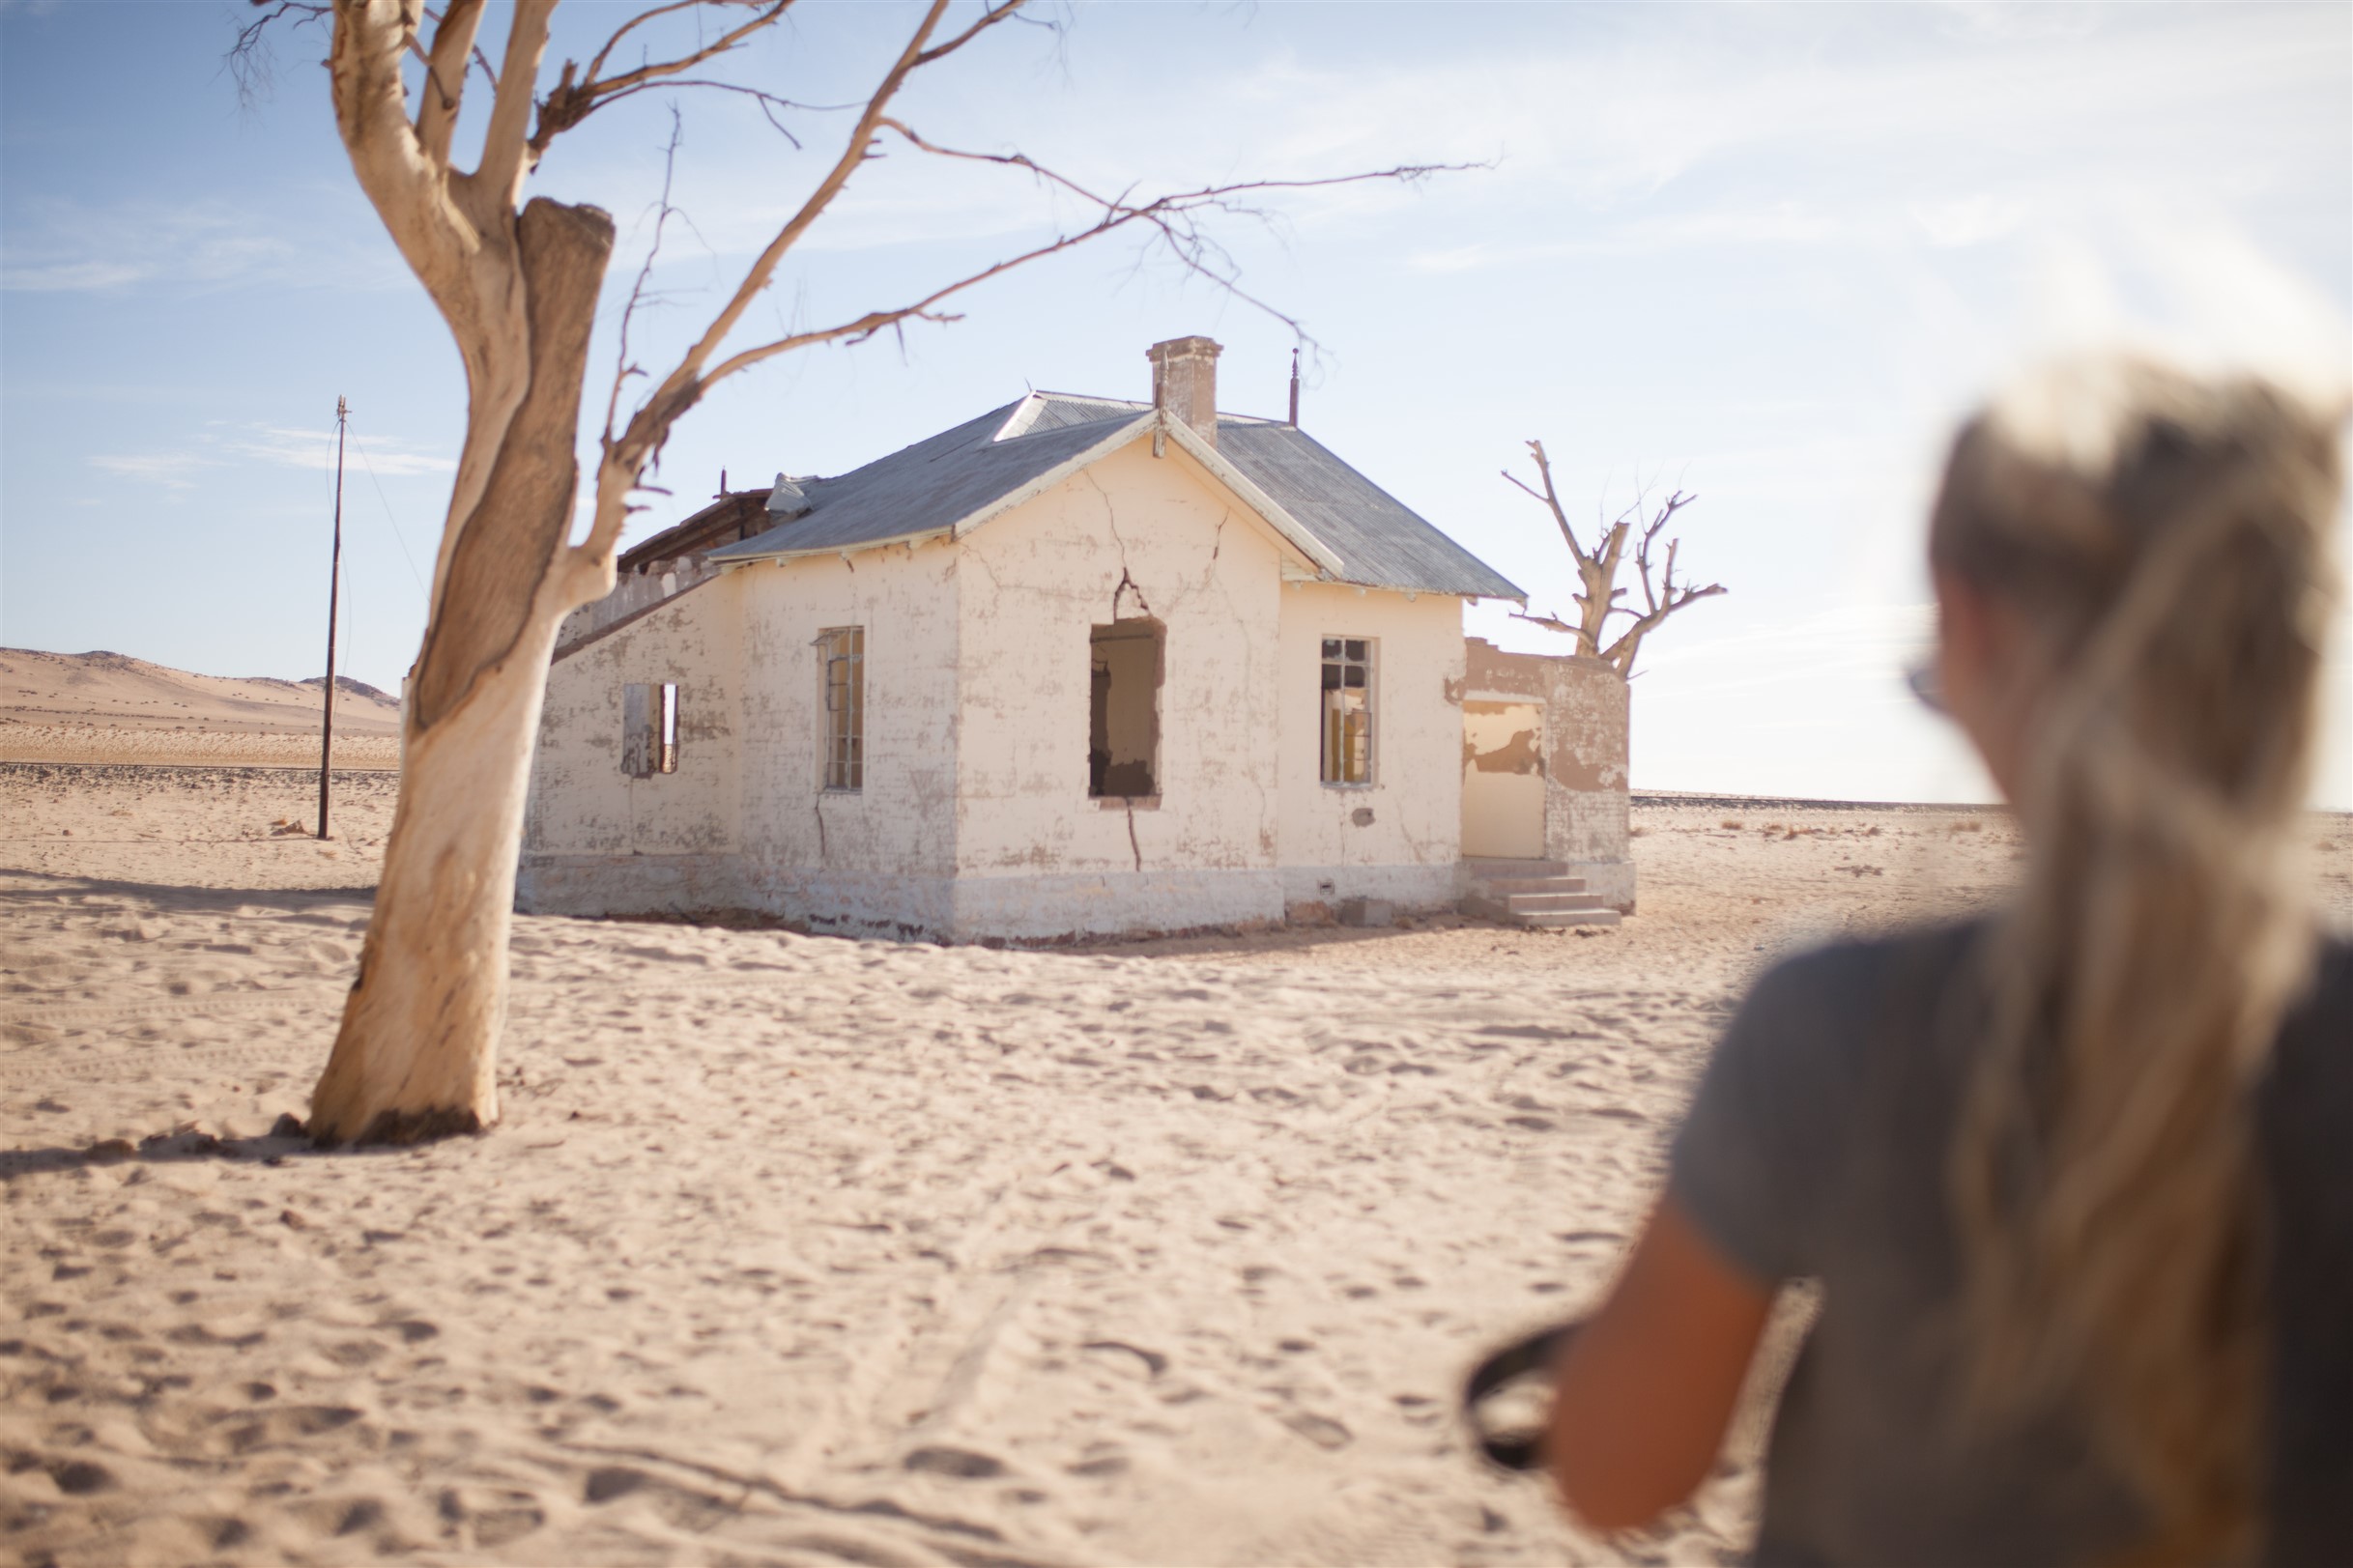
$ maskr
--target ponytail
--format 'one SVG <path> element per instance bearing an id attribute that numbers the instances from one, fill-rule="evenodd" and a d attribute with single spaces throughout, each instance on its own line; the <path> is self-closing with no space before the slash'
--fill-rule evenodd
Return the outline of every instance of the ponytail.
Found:
<path id="1" fill-rule="evenodd" d="M 2022 896 L 1988 944 L 1991 1023 L 1966 1092 L 1947 1174 L 1965 1260 L 1964 1327 L 1974 1416 L 2061 1408 L 2080 1412 L 2104 1457 L 2148 1507 L 2147 1559 L 2242 1559 L 2255 1549 L 2262 1469 L 2266 1312 L 2252 1093 L 2281 1019 L 2307 979 L 2316 938 L 2293 844 L 2307 784 L 2332 572 L 2328 537 L 2341 487 L 2340 458 L 2331 424 L 2262 382 L 2207 383 L 2134 360 L 2080 366 L 2033 385 L 1966 426 L 1957 441 L 1931 527 L 1932 561 L 2021 612 L 2045 638 L 2017 807 L 2032 851 Z"/>

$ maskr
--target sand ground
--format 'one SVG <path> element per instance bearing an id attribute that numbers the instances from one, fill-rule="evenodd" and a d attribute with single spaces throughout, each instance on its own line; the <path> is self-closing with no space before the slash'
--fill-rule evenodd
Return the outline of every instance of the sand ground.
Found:
<path id="1" fill-rule="evenodd" d="M 1608 935 L 1551 935 L 1445 920 L 1388 933 L 1307 931 L 1029 953 L 857 943 L 770 930 L 519 918 L 499 1130 L 412 1151 L 317 1155 L 269 1129 L 303 1107 L 353 968 L 392 798 L 388 775 L 344 781 L 332 845 L 275 831 L 314 808 L 315 781 L 295 772 L 0 766 L 0 1555 L 55 1563 L 327 1562 L 1090 1564 L 1712 1562 L 1739 1553 L 1754 1511 L 1753 1432 L 1693 1505 L 1650 1536 L 1601 1542 L 1571 1531 L 1535 1483 L 1483 1472 L 1453 1423 L 1453 1385 L 1482 1347 L 1573 1309 L 1604 1282 L 1716 1030 L 1754 970 L 1792 944 L 1983 906 L 2016 874 L 2015 837 L 1990 813 L 1707 803 L 1640 808 L 1641 914 Z M 2336 919 L 2353 924 L 2353 827 L 2316 821 L 2314 857 Z"/>

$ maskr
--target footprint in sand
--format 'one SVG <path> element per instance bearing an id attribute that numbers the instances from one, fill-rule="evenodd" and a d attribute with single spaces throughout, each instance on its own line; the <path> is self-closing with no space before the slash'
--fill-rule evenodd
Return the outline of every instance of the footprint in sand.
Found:
<path id="1" fill-rule="evenodd" d="M 484 1493 L 471 1489 L 445 1489 L 437 1501 L 441 1518 L 453 1525 L 470 1526 L 475 1547 L 493 1550 L 533 1532 L 545 1524 L 547 1515 L 531 1493 L 516 1490 Z"/>
<path id="2" fill-rule="evenodd" d="M 1324 1450 L 1333 1451 L 1348 1445 L 1353 1440 L 1353 1435 L 1346 1426 L 1335 1420 L 1309 1412 L 1298 1411 L 1284 1414 L 1279 1418 L 1284 1426 Z"/>
<path id="3" fill-rule="evenodd" d="M 242 1422 L 226 1434 L 229 1448 L 240 1454 L 340 1429 L 359 1419 L 361 1411 L 348 1407 L 319 1406 L 300 1406 L 275 1409 L 251 1419 L 243 1411 L 225 1412 L 217 1419 Z"/>
<path id="4" fill-rule="evenodd" d="M 1168 1364 L 1168 1358 L 1162 1354 L 1119 1341 L 1109 1340 L 1098 1340 L 1082 1343 L 1081 1350 L 1107 1353 L 1123 1353 L 1138 1359 L 1152 1378 L 1160 1377 Z"/>
<path id="5" fill-rule="evenodd" d="M 995 1478 L 1006 1473 L 1006 1467 L 994 1457 L 969 1450 L 935 1444 L 912 1450 L 902 1462 L 904 1468 L 914 1472 L 938 1474 L 958 1479 L 975 1480 Z"/>
<path id="6" fill-rule="evenodd" d="M 48 1462 L 44 1467 L 59 1492 L 69 1496 L 83 1497 L 112 1490 L 116 1485 L 116 1477 L 103 1467 L 90 1461 L 75 1460 Z M 13 1462 L 9 1468 L 14 1472 L 18 1467 Z"/>

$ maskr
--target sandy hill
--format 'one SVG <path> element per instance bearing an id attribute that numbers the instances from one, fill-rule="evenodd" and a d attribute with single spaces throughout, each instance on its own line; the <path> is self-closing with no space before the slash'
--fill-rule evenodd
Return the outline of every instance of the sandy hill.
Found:
<path id="1" fill-rule="evenodd" d="M 21 760 L 237 762 L 296 765 L 315 760 L 323 681 L 213 676 L 184 671 L 103 650 L 71 655 L 0 648 L 0 758 Z M 339 764 L 382 768 L 396 763 L 400 710 L 396 698 L 366 684 L 338 677 L 336 714 Z"/>

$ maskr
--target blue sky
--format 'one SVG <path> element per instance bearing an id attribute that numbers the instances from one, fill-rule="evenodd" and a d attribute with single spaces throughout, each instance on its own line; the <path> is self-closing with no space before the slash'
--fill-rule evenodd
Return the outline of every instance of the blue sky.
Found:
<path id="1" fill-rule="evenodd" d="M 1105 186 L 1326 175 L 1411 160 L 1487 164 L 1419 185 L 1303 193 L 1221 229 L 1253 290 L 1302 319 L 1317 340 L 1302 423 L 1553 608 L 1567 610 L 1569 565 L 1545 514 L 1498 476 L 1541 437 L 1580 515 L 1623 506 L 1639 483 L 1688 488 L 1683 558 L 1729 588 L 1652 637 L 1635 686 L 1636 785 L 1872 798 L 1979 799 L 1988 788 L 1950 733 L 1909 705 L 1895 673 L 1927 639 L 1919 523 L 1943 440 L 1972 399 L 2040 353 L 2125 334 L 2192 354 L 2347 373 L 2353 295 L 2353 10 L 2342 6 L 1666 6 L 1078 3 L 1056 32 L 1008 28 L 917 85 L 902 107 L 927 136 L 1030 155 Z M 352 399 L 345 670 L 390 689 L 413 655 L 463 406 L 455 353 L 354 186 L 330 125 L 316 33 L 281 36 L 274 90 L 244 110 L 220 63 L 242 6 L 0 0 L 0 642 L 68 651 L 103 647 L 210 673 L 310 675 L 321 668 L 333 400 Z M 1282 412 L 1289 342 L 1281 326 L 1116 242 L 972 292 L 961 323 L 779 360 L 718 391 L 674 438 L 640 534 L 684 515 L 718 484 L 843 470 L 1039 386 L 1142 397 L 1152 340 L 1200 330 L 1224 342 L 1220 403 L 1236 413 Z M 902 299 L 1033 240 L 1058 209 L 1023 179 L 897 155 L 868 167 L 747 327 L 819 324 Z M 796 120 L 797 153 L 738 100 L 683 94 L 677 205 L 641 358 L 674 352 L 820 167 L 838 116 Z M 648 235 L 670 100 L 649 94 L 560 141 L 533 188 L 612 210 L 623 236 L 598 361 Z M 856 97 L 913 15 L 906 6 L 809 1 L 790 26 L 728 64 L 728 75 L 817 102 Z M 2353 693 L 2340 616 L 2320 800 L 2353 807 Z M 577 0 L 560 14 L 558 54 L 586 55 L 627 10 Z M 1531 649 L 1555 640 L 1484 608 L 1473 630 Z"/>

